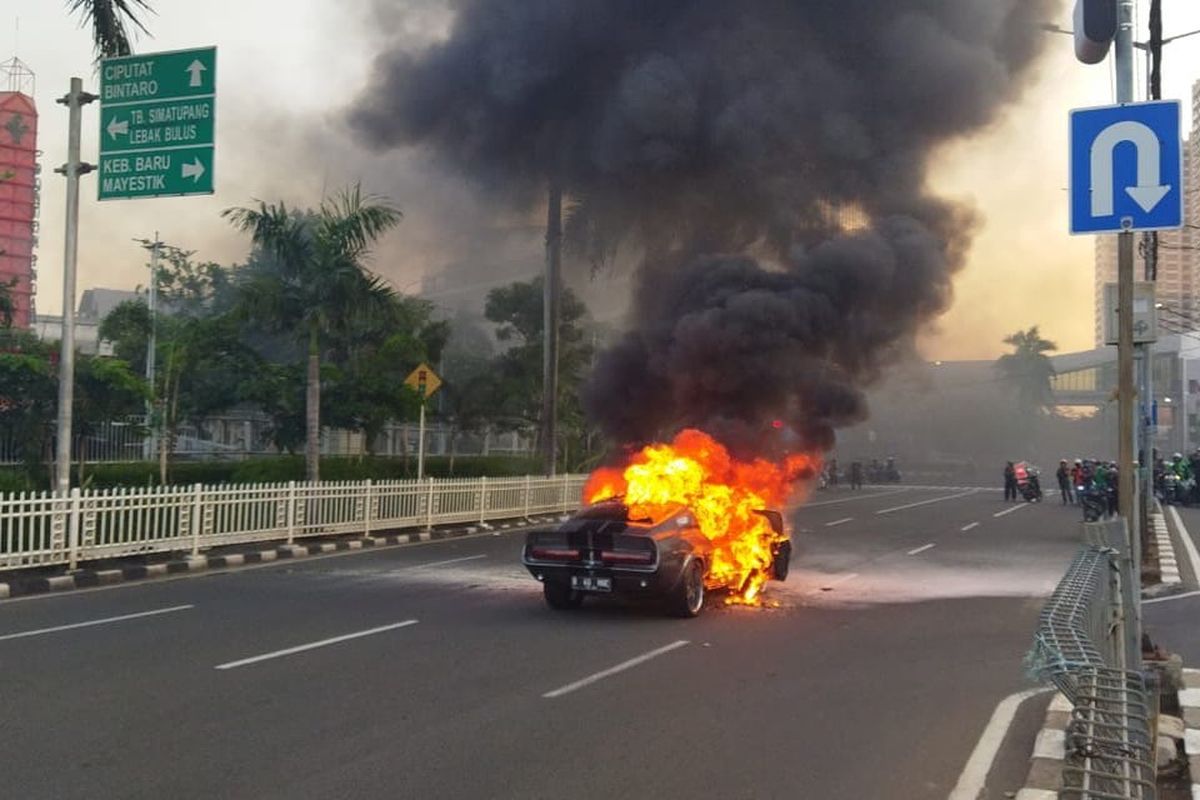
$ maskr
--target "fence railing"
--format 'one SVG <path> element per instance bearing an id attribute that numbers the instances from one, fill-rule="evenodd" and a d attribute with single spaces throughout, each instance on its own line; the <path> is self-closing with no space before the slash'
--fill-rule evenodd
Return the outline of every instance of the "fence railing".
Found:
<path id="1" fill-rule="evenodd" d="M 1054 684 L 1073 705 L 1066 735 L 1066 750 L 1059 797 L 1074 800 L 1100 800 L 1104 798 L 1155 799 L 1154 719 L 1157 706 L 1140 670 L 1140 662 L 1127 665 L 1129 649 L 1124 637 L 1125 620 L 1134 614 L 1129 598 L 1134 595 L 1123 582 L 1129 574 L 1124 520 L 1085 525 L 1085 542 L 1041 612 L 1029 662 L 1038 678 Z"/>
<path id="2" fill-rule="evenodd" d="M 158 552 L 189 551 L 196 555 L 203 549 L 223 545 L 352 533 L 369 534 L 391 528 L 429 528 L 438 524 L 479 522 L 567 511 L 578 507 L 586 475 L 566 475 L 551 477 L 481 478 L 341 482 L 171 486 L 89 490 L 74 489 L 67 495 L 48 492 L 0 493 L 0 570 L 36 566 L 66 564 L 73 568 L 78 562 Z"/>

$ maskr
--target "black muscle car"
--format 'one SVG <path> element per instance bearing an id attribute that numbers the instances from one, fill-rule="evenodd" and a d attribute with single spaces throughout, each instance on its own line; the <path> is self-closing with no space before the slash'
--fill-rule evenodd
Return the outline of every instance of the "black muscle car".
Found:
<path id="1" fill-rule="evenodd" d="M 618 498 L 588 506 L 554 529 L 541 529 L 528 532 L 522 558 L 530 573 L 542 583 L 546 602 L 554 609 L 578 608 L 587 594 L 620 595 L 664 602 L 667 611 L 676 616 L 695 617 L 703 610 L 706 582 L 714 544 L 701 532 L 694 513 L 686 507 L 675 508 L 655 519 L 631 517 L 629 508 Z M 773 544 L 769 578 L 782 581 L 787 577 L 791 552 L 790 539 L 784 538 Z M 786 536 L 782 514 L 772 510 L 761 511 L 778 535 Z M 725 587 L 735 591 L 742 587 Z"/>

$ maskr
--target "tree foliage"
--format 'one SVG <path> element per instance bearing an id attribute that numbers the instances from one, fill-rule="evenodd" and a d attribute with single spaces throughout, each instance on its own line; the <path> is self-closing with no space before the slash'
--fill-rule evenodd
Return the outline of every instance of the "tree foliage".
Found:
<path id="1" fill-rule="evenodd" d="M 1053 395 L 1051 380 L 1056 373 L 1047 354 L 1057 350 L 1057 345 L 1041 336 L 1037 325 L 1026 330 L 1015 332 L 1002 340 L 1013 348 L 1013 352 L 1001 356 L 996 363 L 997 368 L 1005 378 L 1009 380 L 1014 388 L 1017 401 L 1022 410 L 1040 414 L 1049 413 L 1053 406 Z"/>

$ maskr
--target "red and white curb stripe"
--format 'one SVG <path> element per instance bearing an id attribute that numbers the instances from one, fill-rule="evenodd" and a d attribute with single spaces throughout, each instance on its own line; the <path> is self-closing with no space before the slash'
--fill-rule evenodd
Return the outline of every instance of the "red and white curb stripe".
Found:
<path id="1" fill-rule="evenodd" d="M 1073 707 L 1066 697 L 1060 693 L 1056 693 L 1048 706 L 1043 725 L 1036 738 L 1025 785 L 1015 796 L 1015 800 L 1057 800 L 1065 755 L 1065 734 Z"/>
<path id="2" fill-rule="evenodd" d="M 1157 546 L 1160 569 L 1161 583 L 1167 585 L 1177 585 L 1182 583 L 1181 577 L 1174 547 L 1164 515 L 1159 505 L 1159 511 L 1150 515 L 1152 530 Z"/>

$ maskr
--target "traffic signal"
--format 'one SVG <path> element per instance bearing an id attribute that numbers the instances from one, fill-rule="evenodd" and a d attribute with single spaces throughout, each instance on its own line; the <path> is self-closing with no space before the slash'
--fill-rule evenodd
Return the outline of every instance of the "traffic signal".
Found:
<path id="1" fill-rule="evenodd" d="M 1106 57 L 1111 44 L 1116 35 L 1118 18 L 1117 7 L 1118 0 L 1076 0 L 1074 19 L 1075 52 L 1079 60 L 1088 64 L 1101 63 Z"/>

